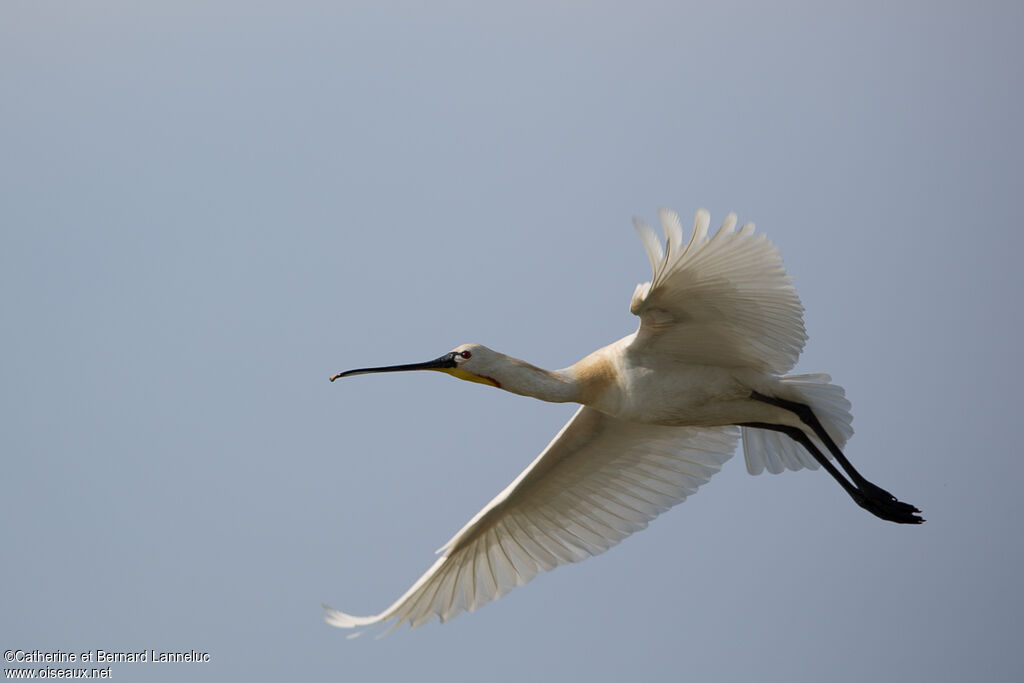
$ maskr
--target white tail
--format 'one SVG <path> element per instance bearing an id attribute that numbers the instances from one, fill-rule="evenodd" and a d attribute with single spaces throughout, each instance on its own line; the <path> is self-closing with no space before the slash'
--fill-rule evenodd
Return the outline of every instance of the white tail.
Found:
<path id="1" fill-rule="evenodd" d="M 781 377 L 781 382 L 787 385 L 800 400 L 809 405 L 831 438 L 841 449 L 853 434 L 851 406 L 842 387 L 830 383 L 832 377 L 823 373 Z M 786 470 L 817 469 L 820 465 L 803 447 L 785 435 L 778 432 L 743 427 L 742 431 L 743 447 L 748 472 L 754 476 L 766 470 L 774 475 Z M 831 459 L 828 449 L 812 434 L 812 441 Z"/>

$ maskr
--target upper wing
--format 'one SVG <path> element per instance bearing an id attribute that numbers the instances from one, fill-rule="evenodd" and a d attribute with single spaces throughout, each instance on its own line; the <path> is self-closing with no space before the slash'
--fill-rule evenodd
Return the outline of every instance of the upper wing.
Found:
<path id="1" fill-rule="evenodd" d="M 803 307 L 785 271 L 778 249 L 762 235 L 755 235 L 752 222 L 735 233 L 736 215 L 731 213 L 715 236 L 708 238 L 709 212 L 700 209 L 696 215 L 694 234 L 684 248 L 680 220 L 676 213 L 663 209 L 659 211 L 668 246 L 665 253 L 653 229 L 639 220 L 634 221 L 652 264 L 653 281 L 637 286 L 629 309 L 642 319 L 633 348 L 666 354 L 688 363 L 734 367 L 749 367 L 776 374 L 783 374 L 794 366 L 807 338 L 802 319 Z"/>
<path id="2" fill-rule="evenodd" d="M 738 434 L 736 427 L 695 428 L 648 425 L 625 422 L 583 406 L 534 462 L 437 552 L 443 555 L 401 598 L 380 614 L 360 618 L 327 608 L 326 622 L 347 629 L 395 620 L 394 629 L 404 622 L 416 627 L 438 616 L 443 621 L 497 598 L 541 572 L 603 552 L 633 532 L 643 529 L 653 517 L 683 500 L 718 471 L 735 450 Z"/>

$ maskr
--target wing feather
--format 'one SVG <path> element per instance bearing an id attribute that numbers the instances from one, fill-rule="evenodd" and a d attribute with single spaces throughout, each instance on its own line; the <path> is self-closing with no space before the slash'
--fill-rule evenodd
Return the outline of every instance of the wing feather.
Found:
<path id="1" fill-rule="evenodd" d="M 695 428 L 657 426 L 625 422 L 583 406 L 534 462 L 441 548 L 442 557 L 400 598 L 382 613 L 362 618 L 327 608 L 325 621 L 338 627 L 349 628 L 393 622 L 390 630 L 405 622 L 416 627 L 438 617 L 442 622 L 494 600 L 542 572 L 604 552 L 630 534 L 646 527 L 650 520 L 685 499 L 710 478 L 734 452 L 739 433 L 735 427 Z"/>
<path id="2" fill-rule="evenodd" d="M 778 375 L 794 367 L 807 339 L 802 319 L 803 307 L 785 271 L 778 249 L 749 223 L 736 233 L 737 216 L 730 214 L 717 233 L 708 238 L 709 214 L 703 210 L 697 212 L 690 242 L 681 250 L 680 220 L 673 211 L 659 210 L 668 246 L 664 252 L 651 244 L 654 231 L 639 221 L 635 222 L 653 267 L 652 281 L 637 286 L 630 308 L 642 321 L 631 348 L 666 354 L 686 363 L 735 367 L 749 367 Z"/>
<path id="3" fill-rule="evenodd" d="M 652 267 L 652 270 L 656 270 L 664 257 L 664 253 L 659 240 L 653 228 L 637 218 L 634 218 L 634 224 L 644 246 Z"/>

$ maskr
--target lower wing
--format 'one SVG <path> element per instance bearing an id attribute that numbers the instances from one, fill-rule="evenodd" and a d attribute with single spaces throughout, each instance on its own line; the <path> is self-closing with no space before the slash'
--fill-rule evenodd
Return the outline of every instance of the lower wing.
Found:
<path id="1" fill-rule="evenodd" d="M 325 622 L 345 629 L 394 621 L 391 630 L 407 622 L 412 628 L 438 617 L 442 622 L 492 601 L 544 571 L 602 553 L 632 533 L 644 529 L 650 520 L 695 492 L 733 455 L 739 434 L 737 427 L 673 427 L 626 422 L 582 406 L 534 462 L 438 551 L 442 556 L 394 604 L 375 616 L 354 616 L 326 607 Z"/>

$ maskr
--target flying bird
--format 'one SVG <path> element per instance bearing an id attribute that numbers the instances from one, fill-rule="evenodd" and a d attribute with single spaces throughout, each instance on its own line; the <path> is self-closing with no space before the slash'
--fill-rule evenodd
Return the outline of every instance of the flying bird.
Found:
<path id="1" fill-rule="evenodd" d="M 659 211 L 665 235 L 665 249 L 652 227 L 633 219 L 653 268 L 652 281 L 637 286 L 629 309 L 641 319 L 638 330 L 561 370 L 545 370 L 475 343 L 463 344 L 436 359 L 421 363 L 349 370 L 330 377 L 331 381 L 360 374 L 429 370 L 551 402 L 574 402 L 582 406 L 534 461 L 439 550 L 440 557 L 397 601 L 376 616 L 354 616 L 326 607 L 325 622 L 340 628 L 355 628 L 392 622 L 391 630 L 405 622 L 414 628 L 436 617 L 443 622 L 495 599 L 544 571 L 602 553 L 693 493 L 731 457 L 740 438 L 750 474 L 823 467 L 858 505 L 884 520 L 905 524 L 923 523 L 918 510 L 868 481 L 854 468 L 841 450 L 853 433 L 849 402 L 827 374 L 786 375 L 795 365 L 807 338 L 802 318 L 803 308 L 777 248 L 748 223 L 737 231 L 735 213 L 710 237 L 708 211 L 698 210 L 691 239 L 684 245 L 680 219 L 672 210 Z"/>

